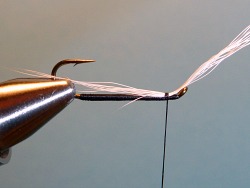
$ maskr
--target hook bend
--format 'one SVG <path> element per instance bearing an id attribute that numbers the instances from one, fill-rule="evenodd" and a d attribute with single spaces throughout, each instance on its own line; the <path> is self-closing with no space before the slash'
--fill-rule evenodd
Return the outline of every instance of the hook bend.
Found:
<path id="1" fill-rule="evenodd" d="M 78 64 L 85 63 L 95 62 L 95 60 L 90 60 L 74 59 L 67 59 L 63 60 L 57 63 L 53 68 L 51 74 L 51 76 L 53 76 L 55 80 L 56 74 L 57 72 L 60 67 L 64 65 L 70 64 L 74 64 L 74 66 Z"/>

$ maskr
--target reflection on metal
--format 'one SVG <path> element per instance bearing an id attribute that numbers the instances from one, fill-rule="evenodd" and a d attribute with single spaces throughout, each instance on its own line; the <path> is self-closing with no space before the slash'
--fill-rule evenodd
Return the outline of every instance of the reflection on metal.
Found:
<path id="1" fill-rule="evenodd" d="M 53 80 L 45 78 L 39 79 L 25 78 L 27 79 L 16 79 L 7 81 L 0 84 L 0 153 L 7 150 L 14 145 L 22 141 L 30 136 L 34 133 L 64 108 L 74 99 L 75 91 L 74 85 L 68 80 Z"/>

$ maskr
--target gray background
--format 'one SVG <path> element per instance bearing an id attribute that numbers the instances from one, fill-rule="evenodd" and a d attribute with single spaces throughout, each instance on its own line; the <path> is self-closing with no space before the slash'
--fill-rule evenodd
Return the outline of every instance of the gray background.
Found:
<path id="1" fill-rule="evenodd" d="M 250 0 L 212 0 L 208 1 L 150 0 L 120 0 L 48 1 L 15 0 L 17 1 L 0 1 L 0 65 L 16 68 L 25 68 L 48 73 L 57 62 L 66 58 L 92 58 L 98 62 L 73 67 L 69 66 L 60 69 L 58 75 L 86 81 L 113 81 L 140 88 L 162 91 L 172 91 L 181 85 L 197 67 L 224 47 L 250 23 Z M 129 188 L 152 188 L 160 187 L 165 106 L 165 102 L 136 102 L 121 109 L 125 102 L 83 102 L 75 100 L 73 103 L 30 138 L 13 148 L 13 155 L 9 164 L 0 167 L 0 187 L 6 188 L 23 187 L 27 188 L 44 187 Z M 182 99 L 170 102 L 167 144 L 166 187 L 176 188 L 221 187 L 250 187 L 250 124 L 249 110 L 250 100 L 249 96 L 250 46 L 226 60 L 208 77 L 191 86 L 188 92 Z M 0 68 L 1 81 L 26 76 Z"/>

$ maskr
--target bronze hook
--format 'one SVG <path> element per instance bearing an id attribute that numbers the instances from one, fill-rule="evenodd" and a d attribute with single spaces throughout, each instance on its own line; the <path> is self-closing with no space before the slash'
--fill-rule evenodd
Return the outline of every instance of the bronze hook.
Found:
<path id="1" fill-rule="evenodd" d="M 55 80 L 57 70 L 62 66 L 64 65 L 71 64 L 75 64 L 74 66 L 78 64 L 85 63 L 95 62 L 95 60 L 90 60 L 74 59 L 66 59 L 64 60 L 63 60 L 57 63 L 53 68 L 51 74 L 54 78 Z"/>

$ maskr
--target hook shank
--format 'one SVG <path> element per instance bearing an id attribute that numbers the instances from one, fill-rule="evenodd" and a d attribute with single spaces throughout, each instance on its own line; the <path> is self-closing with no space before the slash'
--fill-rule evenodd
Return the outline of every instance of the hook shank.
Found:
<path id="1" fill-rule="evenodd" d="M 181 97 L 187 92 L 187 87 L 185 87 L 176 94 L 171 96 L 167 93 L 166 92 L 164 97 L 153 97 L 147 96 L 145 97 L 133 95 L 119 94 L 77 94 L 76 93 L 75 98 L 86 101 L 134 101 L 132 100 L 138 101 L 136 100 L 145 101 L 157 101 L 174 100 L 178 99 Z"/>

